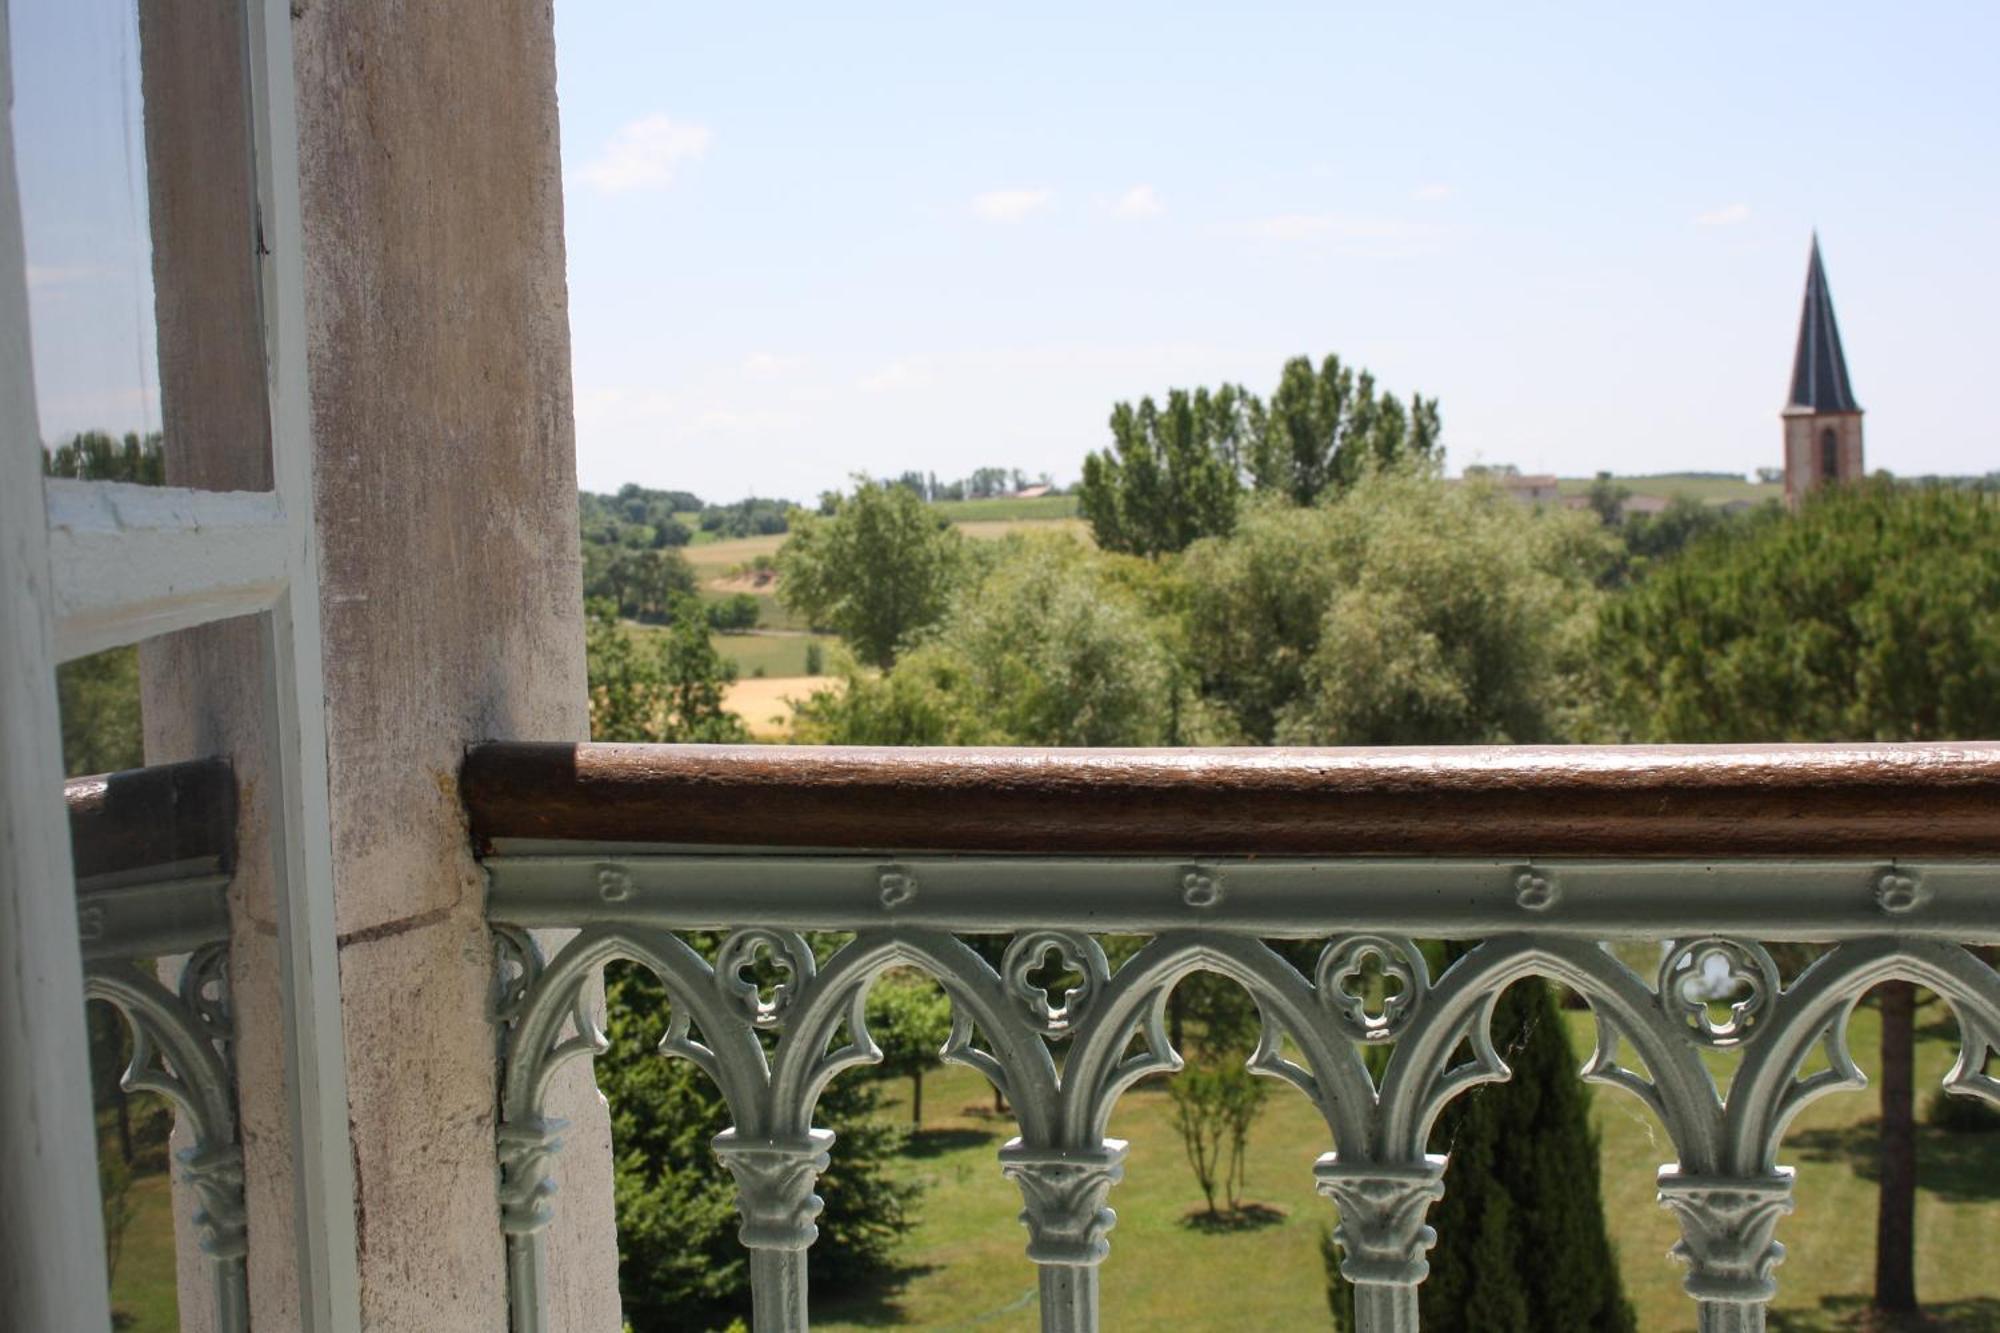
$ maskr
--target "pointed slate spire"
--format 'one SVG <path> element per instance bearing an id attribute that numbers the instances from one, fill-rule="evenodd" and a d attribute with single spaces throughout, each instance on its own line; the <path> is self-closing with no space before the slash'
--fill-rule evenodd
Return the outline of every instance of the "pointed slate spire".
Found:
<path id="1" fill-rule="evenodd" d="M 1788 410 L 1801 409 L 1822 413 L 1862 411 L 1852 393 L 1816 233 L 1813 237 L 1792 378 Z"/>

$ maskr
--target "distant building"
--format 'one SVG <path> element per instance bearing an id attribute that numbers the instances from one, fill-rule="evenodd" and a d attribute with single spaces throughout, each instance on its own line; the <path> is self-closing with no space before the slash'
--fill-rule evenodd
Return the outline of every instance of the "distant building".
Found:
<path id="1" fill-rule="evenodd" d="M 1864 476 L 1862 410 L 1853 396 L 1816 235 L 1812 244 L 1789 399 L 1783 411 L 1784 471 L 1787 504 L 1794 506 L 1815 486 L 1858 479 Z"/>
<path id="2" fill-rule="evenodd" d="M 1513 498 L 1525 504 L 1556 503 L 1560 497 L 1558 477 L 1549 475 L 1489 474 L 1493 480 Z"/>
<path id="3" fill-rule="evenodd" d="M 1023 487 L 1013 493 L 1010 498 L 1019 499 L 1028 499 L 1039 498 L 1050 494 L 1054 487 L 1050 484 L 1036 484 Z"/>

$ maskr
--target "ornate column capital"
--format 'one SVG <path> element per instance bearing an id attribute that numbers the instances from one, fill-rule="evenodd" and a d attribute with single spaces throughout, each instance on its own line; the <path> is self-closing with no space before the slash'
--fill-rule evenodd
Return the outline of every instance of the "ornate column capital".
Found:
<path id="1" fill-rule="evenodd" d="M 1106 1235 L 1116 1223 L 1116 1212 L 1105 1204 L 1111 1187 L 1121 1181 L 1128 1145 L 1124 1140 L 1107 1139 L 1095 1148 L 1033 1148 L 1017 1138 L 1004 1145 L 999 1154 L 1002 1173 L 1021 1188 L 1025 1206 L 1018 1218 L 1031 1232 L 1026 1254 L 1038 1264 L 1088 1268 L 1102 1263 L 1110 1251 Z"/>
<path id="2" fill-rule="evenodd" d="M 1429 1270 L 1425 1255 L 1437 1240 L 1436 1232 L 1424 1222 L 1429 1206 L 1444 1195 L 1445 1156 L 1429 1154 L 1422 1162 L 1401 1164 L 1345 1163 L 1335 1153 L 1320 1157 L 1314 1168 L 1318 1191 L 1336 1202 L 1341 1217 L 1334 1233 L 1343 1250 L 1341 1272 L 1351 1283 L 1413 1287 L 1424 1280 Z"/>
<path id="3" fill-rule="evenodd" d="M 242 1259 L 247 1252 L 247 1216 L 244 1198 L 244 1172 L 242 1147 L 231 1142 L 209 1150 L 187 1149 L 177 1155 L 183 1170 L 183 1180 L 194 1190 L 199 1204 L 193 1220 L 202 1230 L 201 1249 L 216 1260 Z"/>
<path id="4" fill-rule="evenodd" d="M 820 1173 L 827 1168 L 834 1135 L 829 1130 L 812 1129 L 804 1137 L 781 1139 L 748 1139 L 731 1129 L 716 1136 L 710 1145 L 737 1182 L 740 1221 L 739 1241 L 751 1250 L 803 1252 L 815 1242 L 818 1232 L 814 1220 L 823 1209 L 823 1200 L 813 1191 Z"/>
<path id="5" fill-rule="evenodd" d="M 560 1135 L 567 1122 L 556 1117 L 520 1123 L 502 1123 L 497 1132 L 497 1154 L 501 1172 L 500 1192 L 502 1232 L 512 1237 L 536 1234 L 548 1225 L 553 1215 L 546 1202 L 557 1190 L 551 1175 L 551 1164 L 563 1143 Z"/>
<path id="6" fill-rule="evenodd" d="M 1784 1257 L 1784 1247 L 1772 1238 L 1778 1220 L 1792 1210 L 1793 1172 L 1786 1167 L 1769 1176 L 1732 1177 L 1684 1174 L 1674 1165 L 1662 1169 L 1658 1177 L 1658 1197 L 1679 1219 L 1683 1236 L 1670 1253 L 1690 1266 L 1684 1288 L 1698 1300 L 1755 1303 L 1767 1302 L 1777 1291 L 1771 1272 Z"/>

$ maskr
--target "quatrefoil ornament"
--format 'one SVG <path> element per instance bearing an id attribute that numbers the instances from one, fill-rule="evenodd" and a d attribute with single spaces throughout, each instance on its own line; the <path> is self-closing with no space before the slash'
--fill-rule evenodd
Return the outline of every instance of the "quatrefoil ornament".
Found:
<path id="1" fill-rule="evenodd" d="M 1003 956 L 1001 972 L 1009 993 L 1045 1037 L 1060 1038 L 1071 1035 L 1109 979 L 1109 966 L 1100 944 L 1087 935 L 1051 930 L 1036 930 L 1017 935 Z M 1079 980 L 1064 991 L 1060 999 L 1029 977 L 1041 968 L 1051 953 L 1065 970 L 1078 974 Z"/>
<path id="2" fill-rule="evenodd" d="M 797 933 L 752 926 L 729 935 L 720 948 L 714 967 L 715 983 L 725 997 L 739 1003 L 749 1021 L 758 1028 L 778 1028 L 798 991 L 815 975 L 816 966 L 813 951 Z M 788 980 L 771 986 L 769 996 L 746 972 L 764 958 L 788 975 Z"/>
<path id="3" fill-rule="evenodd" d="M 1660 1001 L 1668 1016 L 1684 1024 L 1697 1042 L 1710 1047 L 1725 1048 L 1739 1045 L 1750 1037 L 1777 1001 L 1781 986 L 1777 967 L 1769 952 L 1755 942 L 1711 936 L 1690 941 L 1673 950 L 1663 962 L 1658 987 Z M 1714 1007 L 1727 1002 L 1727 1017 L 1718 1017 Z"/>
<path id="4" fill-rule="evenodd" d="M 1364 933 L 1334 939 L 1323 951 L 1314 974 L 1320 998 L 1343 1021 L 1357 1039 L 1371 1043 L 1391 1041 L 1402 1032 L 1421 1005 L 1428 988 L 1428 973 L 1422 954 L 1409 939 Z M 1384 983 L 1378 1007 L 1372 1011 L 1367 987 L 1360 984 L 1370 971 L 1378 971 Z"/>

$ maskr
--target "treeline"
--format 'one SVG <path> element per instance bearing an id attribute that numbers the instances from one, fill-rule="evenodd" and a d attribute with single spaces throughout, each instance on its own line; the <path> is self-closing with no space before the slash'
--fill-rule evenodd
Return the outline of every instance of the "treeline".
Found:
<path id="1" fill-rule="evenodd" d="M 1178 552 L 1201 538 L 1229 535 L 1247 496 L 1276 497 L 1302 507 L 1339 495 L 1372 469 L 1408 462 L 1433 466 L 1442 462 L 1438 400 L 1377 393 L 1374 377 L 1329 355 L 1316 367 L 1306 356 L 1287 361 L 1268 400 L 1238 385 L 1169 391 L 1163 406 L 1148 397 L 1136 404 L 1118 403 L 1110 415 L 1112 447 L 1085 457 L 1079 509 L 1102 549 L 1144 556 Z"/>
<path id="2" fill-rule="evenodd" d="M 1042 472 L 1031 478 L 1019 468 L 982 467 L 955 481 L 941 481 L 935 472 L 907 471 L 890 480 L 890 484 L 906 489 L 926 502 L 944 502 L 1008 497 L 1033 487 L 1047 487 L 1050 494 L 1061 494 L 1050 473 Z M 840 495 L 836 491 L 821 495 L 820 510 L 822 514 L 831 513 Z"/>
<path id="3" fill-rule="evenodd" d="M 670 622 L 677 602 L 697 596 L 697 578 L 679 549 L 693 542 L 697 531 L 722 539 L 786 533 L 794 507 L 787 501 L 752 497 L 726 505 L 708 504 L 686 491 L 654 490 L 627 483 L 614 495 L 579 492 L 584 599 L 609 603 L 621 617 L 659 625 Z M 756 597 L 739 593 L 708 607 L 704 614 L 712 629 L 733 630 L 752 628 L 758 622 Z"/>
<path id="4" fill-rule="evenodd" d="M 614 496 L 579 491 L 581 536 L 585 544 L 653 550 L 688 545 L 699 531 L 720 539 L 786 533 L 789 514 L 795 506 L 789 501 L 753 497 L 728 504 L 707 504 L 691 492 L 651 490 L 628 482 Z"/>
<path id="5" fill-rule="evenodd" d="M 69 479 L 119 481 L 150 485 L 164 485 L 163 437 L 158 431 L 142 435 L 129 431 L 119 439 L 104 431 L 86 431 L 77 434 L 53 449 L 43 448 L 44 475 Z"/>

